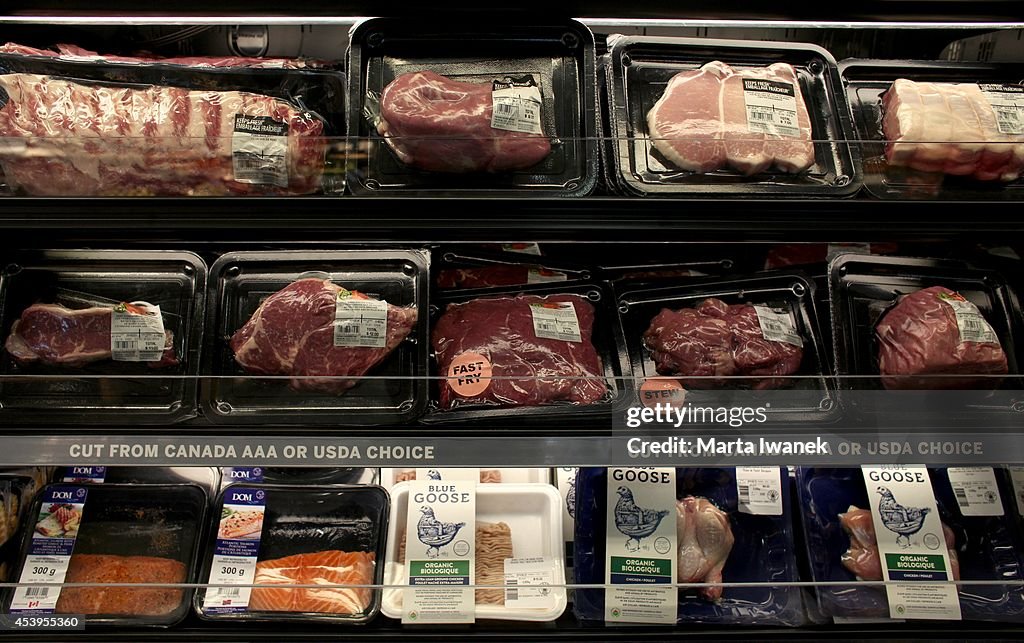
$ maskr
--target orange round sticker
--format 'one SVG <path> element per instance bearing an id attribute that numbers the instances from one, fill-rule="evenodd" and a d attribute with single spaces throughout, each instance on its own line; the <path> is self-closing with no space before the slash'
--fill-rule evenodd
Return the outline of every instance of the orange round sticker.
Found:
<path id="1" fill-rule="evenodd" d="M 489 360 L 481 354 L 473 352 L 465 352 L 456 356 L 448 368 L 447 383 L 457 395 L 464 397 L 471 397 L 479 395 L 488 389 L 491 382 L 492 366 Z"/>
<path id="2" fill-rule="evenodd" d="M 651 378 L 644 381 L 640 388 L 640 400 L 644 407 L 652 408 L 659 403 L 667 404 L 671 406 L 683 406 L 685 399 L 686 391 L 677 379 L 669 379 Z"/>

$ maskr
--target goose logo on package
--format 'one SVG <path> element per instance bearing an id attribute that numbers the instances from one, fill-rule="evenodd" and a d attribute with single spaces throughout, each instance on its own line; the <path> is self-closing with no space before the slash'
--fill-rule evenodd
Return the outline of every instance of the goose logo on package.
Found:
<path id="1" fill-rule="evenodd" d="M 662 521 L 668 514 L 668 510 L 657 510 L 645 509 L 636 505 L 634 501 L 633 492 L 627 486 L 619 486 L 618 493 L 620 497 L 614 509 L 615 517 L 615 525 L 618 531 L 627 537 L 626 548 L 631 551 L 638 551 L 642 540 L 655 532 Z"/>
<path id="2" fill-rule="evenodd" d="M 926 517 L 931 510 L 927 508 L 921 508 L 905 507 L 899 504 L 890 490 L 880 486 L 876 490 L 883 497 L 879 505 L 879 509 L 884 526 L 890 531 L 897 534 L 897 542 L 903 547 L 909 547 L 911 543 L 910 537 L 918 533 L 922 528 Z"/>
<path id="3" fill-rule="evenodd" d="M 422 515 L 417 525 L 417 536 L 421 543 L 428 546 L 427 557 L 435 558 L 440 555 L 440 549 L 451 543 L 455 538 L 460 530 L 465 527 L 465 522 L 451 523 L 446 523 L 437 519 L 433 509 L 427 505 L 420 508 Z"/>

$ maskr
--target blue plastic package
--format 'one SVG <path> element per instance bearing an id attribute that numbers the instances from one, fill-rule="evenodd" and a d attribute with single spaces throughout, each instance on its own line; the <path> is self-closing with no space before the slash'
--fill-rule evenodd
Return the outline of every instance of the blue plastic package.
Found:
<path id="1" fill-rule="evenodd" d="M 786 468 L 780 470 L 783 512 L 782 516 L 754 515 L 739 512 L 735 467 L 705 467 L 701 468 L 677 468 L 676 473 L 676 498 L 691 496 L 704 497 L 728 515 L 735 541 L 723 571 L 723 583 L 778 582 L 779 586 L 739 587 L 724 587 L 722 599 L 714 603 L 699 597 L 696 590 L 680 590 L 677 617 L 679 623 L 783 625 L 798 626 L 805 622 L 800 588 L 782 585 L 797 580 L 796 555 L 793 537 L 791 491 Z M 579 584 L 605 583 L 605 533 L 607 498 L 607 468 L 581 468 L 576 479 L 575 582 Z M 604 589 L 576 589 L 574 611 L 581 621 L 604 621 Z"/>
<path id="2" fill-rule="evenodd" d="M 941 521 L 953 530 L 961 579 L 982 581 L 1005 580 L 1018 582 L 1005 585 L 961 585 L 959 590 L 962 619 L 967 620 L 1006 621 L 1024 621 L 1024 579 L 1019 558 L 1021 539 L 1012 508 L 1013 495 L 1004 469 L 996 468 L 996 477 L 1004 510 L 1004 516 L 963 516 L 956 500 L 946 467 L 928 469 Z M 852 506 L 870 509 L 866 486 L 860 468 L 800 467 L 797 473 L 798 493 L 812 580 L 816 582 L 850 582 L 849 586 L 835 586 L 816 588 L 818 608 L 828 617 L 888 618 L 889 610 L 885 589 L 880 585 L 860 585 L 855 576 L 842 565 L 841 556 L 849 547 L 851 540 L 841 527 L 839 515 Z"/>

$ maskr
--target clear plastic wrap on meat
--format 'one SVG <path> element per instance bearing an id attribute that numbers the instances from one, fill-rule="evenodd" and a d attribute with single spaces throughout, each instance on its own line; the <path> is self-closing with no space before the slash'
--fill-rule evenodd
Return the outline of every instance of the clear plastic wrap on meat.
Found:
<path id="1" fill-rule="evenodd" d="M 659 375 L 694 376 L 711 379 L 682 379 L 685 385 L 694 388 L 708 388 L 723 385 L 728 376 L 785 376 L 799 372 L 803 357 L 803 349 L 793 344 L 767 339 L 763 334 L 755 307 L 747 304 L 729 305 L 719 299 L 708 298 L 696 308 L 684 308 L 676 311 L 664 309 L 653 319 L 644 337 L 644 343 L 651 351 Z M 773 388 L 783 384 L 784 380 L 771 378 L 750 382 L 754 388 Z"/>
<path id="2" fill-rule="evenodd" d="M 81 82 L 39 74 L 13 73 L 0 76 L 0 141 L 0 161 L 8 182 L 33 196 L 158 195 L 307 194 L 319 189 L 325 156 L 324 122 L 278 98 L 239 91 L 199 91 L 167 86 L 123 87 Z M 258 167 L 244 169 L 253 156 L 237 157 L 235 145 L 255 129 L 267 129 L 275 154 L 258 158 Z"/>
<path id="3" fill-rule="evenodd" d="M 492 379 L 480 383 L 484 390 L 464 394 L 457 391 L 451 379 L 440 383 L 440 405 L 443 410 L 468 405 L 504 406 L 533 406 L 558 402 L 589 404 L 602 400 L 608 392 L 601 359 L 592 342 L 595 309 L 584 297 L 566 294 L 545 296 L 523 295 L 512 297 L 483 298 L 449 305 L 434 327 L 432 341 L 440 373 L 448 374 L 452 365 L 464 354 L 478 355 L 488 362 Z M 531 305 L 556 305 L 560 303 L 572 304 L 578 323 L 580 342 L 538 337 Z"/>
<path id="4" fill-rule="evenodd" d="M 360 378 L 390 354 L 412 332 L 418 317 L 417 309 L 387 305 L 387 327 L 384 347 L 335 346 L 334 334 L 337 294 L 345 289 L 328 280 L 308 278 L 296 281 L 266 299 L 242 328 L 235 332 L 230 341 L 231 348 L 239 365 L 249 373 L 294 376 L 290 386 L 297 390 L 315 391 L 330 394 L 340 394 L 356 385 Z M 356 299 L 370 299 L 365 295 L 351 290 L 351 296 Z"/>
<path id="5" fill-rule="evenodd" d="M 696 70 L 680 72 L 669 81 L 664 93 L 647 115 L 648 133 L 656 150 L 680 169 L 701 173 L 713 172 L 727 167 L 749 176 L 773 169 L 788 173 L 799 173 L 811 167 L 815 161 L 810 118 L 794 68 L 786 63 L 775 63 L 767 67 L 737 70 L 722 62 L 713 61 Z M 783 128 L 748 122 L 747 81 L 765 81 L 765 85 L 788 90 L 795 100 L 794 121 Z"/>
<path id="6" fill-rule="evenodd" d="M 1000 127 L 995 109 L 980 85 L 972 83 L 934 83 L 897 79 L 882 97 L 882 128 L 886 143 L 885 156 L 889 164 L 923 171 L 970 177 L 978 180 L 1006 182 L 1016 180 L 1024 170 L 1024 134 L 1005 133 Z"/>
<path id="7" fill-rule="evenodd" d="M 323 62 L 309 59 L 230 56 L 204 56 L 162 57 L 146 53 L 141 53 L 131 56 L 124 56 L 98 53 L 72 44 L 57 44 L 53 50 L 32 47 L 11 42 L 0 45 L 0 54 L 8 54 L 47 57 L 68 61 L 85 62 L 105 62 L 139 64 L 150 64 L 155 63 L 204 68 L 220 68 L 231 67 L 289 69 L 316 68 L 325 66 Z"/>
<path id="8" fill-rule="evenodd" d="M 951 303 L 965 302 L 960 295 L 945 287 L 933 286 L 904 296 L 879 322 L 876 329 L 879 346 L 879 368 L 884 386 L 889 389 L 928 389 L 994 387 L 999 383 L 994 378 L 922 377 L 917 376 L 962 374 L 967 375 L 1002 375 L 1008 372 L 1007 357 L 996 336 L 991 335 L 996 341 L 967 341 L 962 337 L 956 311 Z M 987 325 L 977 308 L 973 308 L 974 323 Z"/>
<path id="9" fill-rule="evenodd" d="M 528 132 L 512 131 L 492 127 L 492 84 L 457 81 L 429 71 L 402 74 L 385 87 L 380 98 L 380 114 L 376 126 L 379 134 L 387 139 L 388 144 L 403 163 L 425 171 L 457 173 L 482 172 L 500 173 L 524 169 L 537 164 L 551 153 L 551 144 L 545 135 Z"/>

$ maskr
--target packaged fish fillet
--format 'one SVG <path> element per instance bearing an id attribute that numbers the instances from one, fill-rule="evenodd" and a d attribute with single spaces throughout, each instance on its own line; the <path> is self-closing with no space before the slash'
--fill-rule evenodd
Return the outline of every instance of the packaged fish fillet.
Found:
<path id="1" fill-rule="evenodd" d="M 575 589 L 574 611 L 581 620 L 611 623 L 688 623 L 797 626 L 805 622 L 800 589 L 784 585 L 798 580 L 792 523 L 794 515 L 787 469 L 775 467 L 704 467 L 700 468 L 580 468 L 575 484 L 575 549 L 574 570 L 576 584 L 612 584 L 608 589 Z M 716 583 L 774 583 L 780 584 L 730 588 Z M 657 588 L 672 583 L 693 583 L 693 587 Z"/>
<path id="2" fill-rule="evenodd" d="M 88 484 L 56 483 L 44 487 L 32 509 L 33 526 L 24 539 L 18 582 L 26 584 L 15 589 L 6 604 L 11 613 L 38 615 L 53 614 L 83 614 L 87 624 L 172 626 L 187 615 L 192 589 L 175 585 L 195 582 L 195 567 L 208 501 L 205 491 L 197 485 L 117 484 Z M 85 585 L 71 587 L 48 587 L 31 584 L 54 582 Z"/>
<path id="3" fill-rule="evenodd" d="M 53 472 L 53 467 L 22 467 L 0 468 L 0 546 L 18 541 L 18 536 L 38 492 L 49 482 Z M 17 555 L 11 563 L 17 564 Z"/>
<path id="4" fill-rule="evenodd" d="M 323 621 L 359 624 L 373 619 L 380 607 L 380 591 L 368 586 L 380 584 L 384 569 L 380 562 L 387 530 L 389 503 L 388 494 L 380 487 L 368 485 L 301 485 L 237 484 L 227 486 L 220 494 L 200 578 L 212 586 L 196 593 L 194 609 L 202 619 L 213 621 Z M 299 585 L 314 585 L 318 588 L 290 587 Z"/>
<path id="5" fill-rule="evenodd" d="M 827 617 L 888 618 L 912 617 L 887 597 L 887 589 L 882 586 L 884 562 L 889 580 L 897 580 L 900 555 L 915 562 L 914 575 L 933 568 L 962 584 L 948 588 L 953 603 L 945 606 L 954 613 L 944 615 L 949 619 L 1021 622 L 1024 618 L 1024 576 L 1017 554 L 1022 544 L 1011 507 L 1013 493 L 1003 469 L 987 467 L 893 467 L 836 468 L 798 467 L 797 481 L 812 581 L 847 584 L 815 588 L 819 608 Z M 914 494 L 904 486 L 916 475 L 925 494 Z M 900 597 L 899 605 L 910 610 L 914 593 Z M 922 594 L 923 599 L 935 604 L 935 592 Z M 1005 584 L 973 584 L 969 581 L 1005 581 Z M 876 581 L 873 586 L 861 581 Z"/>
<path id="6" fill-rule="evenodd" d="M 566 605 L 565 579 L 561 540 L 561 517 L 558 494 L 550 484 L 483 484 L 476 487 L 475 543 L 476 549 L 474 584 L 480 585 L 475 592 L 475 616 L 477 620 L 554 621 L 564 612 Z M 384 581 L 386 585 L 402 586 L 409 584 L 409 572 L 405 556 L 407 523 L 410 505 L 422 501 L 411 498 L 412 482 L 401 482 L 392 489 L 391 521 L 387 545 L 387 560 Z M 405 589 L 389 588 L 384 591 L 382 611 L 391 618 L 402 618 Z M 434 519 L 444 521 L 439 513 Z"/>

